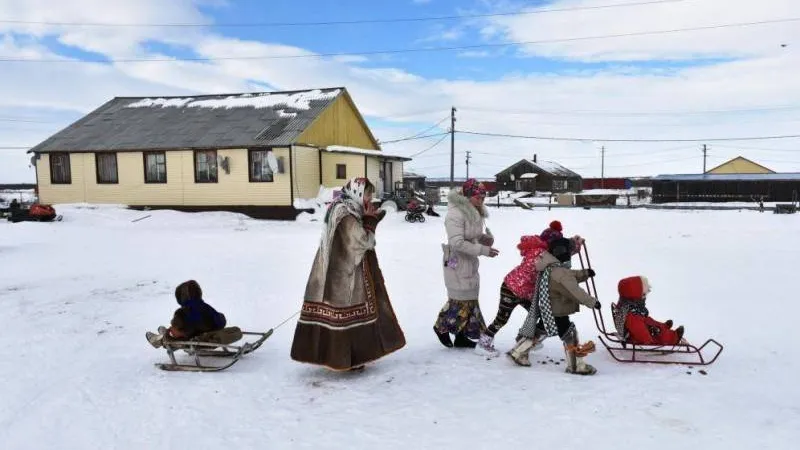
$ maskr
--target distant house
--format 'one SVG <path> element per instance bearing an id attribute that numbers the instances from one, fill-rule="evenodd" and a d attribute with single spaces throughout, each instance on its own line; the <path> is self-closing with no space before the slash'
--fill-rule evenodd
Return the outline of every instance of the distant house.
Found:
<path id="1" fill-rule="evenodd" d="M 402 182 L 403 162 L 411 159 L 384 153 L 344 87 L 296 91 L 172 97 L 116 97 L 30 150 L 36 165 L 38 194 L 42 203 L 111 203 L 137 207 L 165 208 L 192 211 L 215 210 L 237 211 L 259 218 L 295 219 L 297 212 L 294 199 L 316 197 L 321 186 L 338 188 L 353 176 L 365 176 L 375 183 L 379 194 L 393 190 L 396 182 Z"/>
<path id="2" fill-rule="evenodd" d="M 538 161 L 535 154 L 533 160 L 523 159 L 519 161 L 495 175 L 498 190 L 535 192 L 544 191 L 557 193 L 566 192 L 580 192 L 582 188 L 582 179 L 580 175 L 555 162 L 545 161 Z"/>
<path id="3" fill-rule="evenodd" d="M 706 174 L 758 174 L 777 173 L 770 169 L 754 162 L 741 156 L 739 156 L 707 171 Z"/>
<path id="4" fill-rule="evenodd" d="M 450 177 L 427 177 L 425 181 L 427 187 L 435 187 L 440 188 L 445 187 L 450 188 Z M 490 178 L 472 177 L 476 179 L 476 181 L 483 183 L 489 195 L 495 195 L 497 191 L 497 187 L 494 179 Z M 454 181 L 456 188 L 460 188 L 466 181 L 466 177 L 454 177 Z"/>
<path id="5" fill-rule="evenodd" d="M 427 176 L 410 172 L 403 172 L 403 188 L 418 191 L 424 191 L 426 186 L 426 177 Z"/>

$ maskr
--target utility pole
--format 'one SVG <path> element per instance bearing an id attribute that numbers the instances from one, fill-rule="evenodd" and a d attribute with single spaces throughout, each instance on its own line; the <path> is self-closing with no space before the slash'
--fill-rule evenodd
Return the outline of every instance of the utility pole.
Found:
<path id="1" fill-rule="evenodd" d="M 603 145 L 601 148 L 601 184 L 600 186 L 602 190 L 604 187 L 604 164 L 605 148 Z"/>
<path id="2" fill-rule="evenodd" d="M 707 173 L 706 172 L 706 168 L 707 152 L 707 145 L 705 144 L 703 144 L 703 174 Z"/>
<path id="3" fill-rule="evenodd" d="M 455 132 L 455 127 L 456 117 L 455 119 L 456 108 L 451 106 L 451 125 L 450 129 L 451 137 L 451 150 L 450 173 L 450 188 L 454 189 L 455 185 L 454 178 L 454 164 L 455 146 L 454 142 Z"/>
<path id="4" fill-rule="evenodd" d="M 469 177 L 469 168 L 471 156 L 470 155 L 471 152 L 470 151 L 466 151 L 466 176 L 467 180 Z"/>

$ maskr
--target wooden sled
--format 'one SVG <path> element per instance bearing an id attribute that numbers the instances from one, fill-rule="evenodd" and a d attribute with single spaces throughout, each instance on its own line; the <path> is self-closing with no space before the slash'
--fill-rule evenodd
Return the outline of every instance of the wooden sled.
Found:
<path id="1" fill-rule="evenodd" d="M 532 210 L 533 208 L 533 206 L 529 204 L 527 204 L 515 198 L 513 201 L 514 204 L 524 209 L 528 210 Z"/>
<path id="2" fill-rule="evenodd" d="M 710 338 L 698 347 L 690 343 L 684 338 L 677 345 L 648 345 L 634 344 L 624 339 L 621 335 L 624 331 L 610 331 L 606 328 L 604 319 L 601 310 L 592 309 L 595 324 L 599 332 L 598 338 L 614 360 L 624 363 L 678 364 L 695 366 L 706 366 L 714 363 L 723 351 L 724 346 L 714 339 Z M 582 252 L 578 254 L 581 264 L 581 268 L 591 268 L 587 247 L 584 241 L 582 248 Z M 594 278 L 586 279 L 587 290 L 597 299 L 597 292 Z M 611 303 L 612 314 L 616 313 L 616 303 Z M 706 347 L 710 347 L 707 354 L 703 354 Z M 584 256 L 587 262 L 584 266 Z M 714 346 L 717 350 L 712 353 Z"/>
<path id="3" fill-rule="evenodd" d="M 260 336 L 257 340 L 239 345 L 225 344 L 206 340 L 210 333 L 206 333 L 190 340 L 183 341 L 175 340 L 164 340 L 162 344 L 168 355 L 171 363 L 155 363 L 156 367 L 166 371 L 211 372 L 222 371 L 234 365 L 241 357 L 258 349 L 272 334 L 275 329 L 271 329 L 263 333 L 255 332 L 239 331 L 243 337 L 248 336 Z M 175 351 L 183 351 L 192 356 L 194 364 L 181 364 L 176 361 Z M 219 358 L 226 362 L 219 365 L 205 365 L 200 358 Z M 230 330 L 237 327 L 223 329 Z M 239 342 L 240 338 L 233 342 Z"/>

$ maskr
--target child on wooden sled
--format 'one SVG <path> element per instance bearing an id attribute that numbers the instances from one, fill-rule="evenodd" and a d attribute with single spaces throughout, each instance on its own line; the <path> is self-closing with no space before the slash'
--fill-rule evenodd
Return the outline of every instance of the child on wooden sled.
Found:
<path id="1" fill-rule="evenodd" d="M 180 284 L 175 291 L 176 302 L 181 306 L 175 311 L 169 329 L 162 326 L 158 328 L 158 333 L 146 332 L 147 341 L 157 349 L 163 345 L 164 340 L 174 340 L 185 341 L 202 336 L 202 341 L 217 343 L 225 345 L 235 342 L 242 338 L 242 331 L 237 327 L 225 328 L 226 322 L 225 316 L 217 311 L 203 300 L 201 286 L 194 280 L 190 280 Z"/>
<path id="2" fill-rule="evenodd" d="M 625 333 L 622 337 L 626 342 L 643 345 L 676 345 L 681 342 L 684 332 L 684 327 L 680 326 L 672 331 L 672 319 L 663 323 L 655 320 L 649 316 L 649 312 L 645 305 L 647 294 L 651 291 L 651 287 L 646 276 L 633 276 L 622 279 L 618 283 L 619 300 L 615 308 L 612 304 L 612 312 L 616 329 L 621 333 Z"/>

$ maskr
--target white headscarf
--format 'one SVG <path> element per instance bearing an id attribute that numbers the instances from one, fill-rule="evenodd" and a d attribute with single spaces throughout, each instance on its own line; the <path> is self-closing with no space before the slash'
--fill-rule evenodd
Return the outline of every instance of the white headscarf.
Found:
<path id="1" fill-rule="evenodd" d="M 325 223 L 320 244 L 323 260 L 323 273 L 327 273 L 330 251 L 337 226 L 345 216 L 352 215 L 361 223 L 364 212 L 364 195 L 367 183 L 367 179 L 362 177 L 350 179 L 342 188 L 340 196 L 330 205 L 325 218 Z"/>

